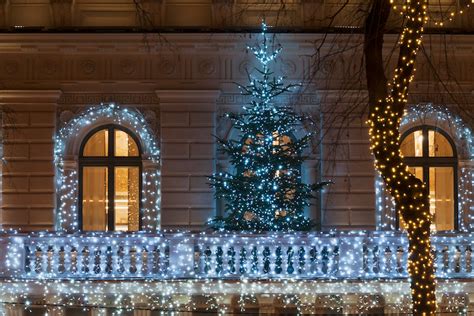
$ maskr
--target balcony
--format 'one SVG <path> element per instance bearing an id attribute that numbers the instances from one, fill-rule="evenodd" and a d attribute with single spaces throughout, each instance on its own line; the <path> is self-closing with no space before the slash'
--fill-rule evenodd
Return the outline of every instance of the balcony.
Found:
<path id="1" fill-rule="evenodd" d="M 248 234 L 171 233 L 159 234 L 135 233 L 92 233 L 70 234 L 53 233 L 5 234 L 0 237 L 0 254 L 3 259 L 0 266 L 0 276 L 4 279 L 29 280 L 46 279 L 59 280 L 63 279 L 90 280 L 129 280 L 224 279 L 230 280 L 247 279 L 264 279 L 269 280 L 296 279 L 347 280 L 397 279 L 407 278 L 407 240 L 404 234 L 389 232 L 340 233 Z M 433 240 L 438 278 L 473 278 L 471 245 L 474 241 L 474 237 L 466 234 L 451 235 L 436 235 Z"/>

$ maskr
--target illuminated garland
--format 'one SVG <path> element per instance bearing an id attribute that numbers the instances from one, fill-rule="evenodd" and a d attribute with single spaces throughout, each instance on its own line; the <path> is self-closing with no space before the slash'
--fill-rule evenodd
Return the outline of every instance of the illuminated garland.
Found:
<path id="1" fill-rule="evenodd" d="M 434 264 L 431 253 L 430 226 L 432 219 L 429 209 L 429 195 L 426 185 L 409 172 L 400 152 L 400 135 L 399 128 L 407 101 L 409 84 L 414 77 L 416 55 L 422 41 L 423 28 L 428 19 L 426 13 L 428 0 L 408 0 L 405 14 L 406 22 L 400 37 L 400 53 L 397 67 L 390 88 L 390 92 L 385 100 L 381 100 L 370 108 L 369 122 L 370 128 L 369 132 L 371 147 L 375 157 L 375 165 L 387 187 L 396 202 L 398 211 L 406 223 L 409 245 L 408 271 L 411 277 L 411 291 L 414 315 L 434 315 L 436 311 L 436 284 L 434 272 Z"/>
<path id="2" fill-rule="evenodd" d="M 143 156 L 144 162 L 142 180 L 142 201 L 143 207 L 142 214 L 143 230 L 152 231 L 159 227 L 160 187 L 160 177 L 159 166 L 160 152 L 154 135 L 142 114 L 138 110 L 121 107 L 114 104 L 102 104 L 98 106 L 91 107 L 78 115 L 61 128 L 55 137 L 54 150 L 54 160 L 56 167 L 56 191 L 59 198 L 58 210 L 56 215 L 57 221 L 56 230 L 72 232 L 79 230 L 78 215 L 78 180 L 77 163 L 65 161 L 66 151 L 70 142 L 82 132 L 97 123 L 106 122 L 125 126 L 132 130 L 138 137 L 143 145 L 144 152 Z"/>
<path id="3" fill-rule="evenodd" d="M 466 3 L 465 9 L 454 10 L 446 13 L 448 17 L 446 20 L 442 21 L 434 21 L 434 25 L 442 27 L 447 22 L 445 21 L 451 22 L 453 21 L 456 16 L 456 15 L 460 15 L 465 14 L 466 10 L 470 8 L 470 3 Z M 399 10 L 399 14 L 401 15 L 405 15 L 408 5 L 401 5 L 399 6 L 394 4 L 395 2 L 394 0 L 390 0 L 390 2 L 393 6 L 391 7 L 395 10 Z"/>

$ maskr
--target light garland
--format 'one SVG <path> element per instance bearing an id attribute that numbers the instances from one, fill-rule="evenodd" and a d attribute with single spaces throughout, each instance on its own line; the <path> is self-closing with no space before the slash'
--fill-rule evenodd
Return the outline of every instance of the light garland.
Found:
<path id="1" fill-rule="evenodd" d="M 374 298 L 381 295 L 387 298 L 396 295 L 400 298 L 392 303 L 400 312 L 407 308 L 407 301 L 401 298 L 409 295 L 409 279 L 405 268 L 406 252 L 398 254 L 408 246 L 406 235 L 395 232 L 385 232 L 381 233 L 360 231 L 304 234 L 298 233 L 272 233 L 261 235 L 165 232 L 161 235 L 141 233 L 110 233 L 106 232 L 74 234 L 47 232 L 20 234 L 14 231 L 0 233 L 0 239 L 3 245 L 7 244 L 6 253 L 7 270 L 0 273 L 0 302 L 11 304 L 20 304 L 27 309 L 36 304 L 59 309 L 64 307 L 101 308 L 117 308 L 122 310 L 141 309 L 170 311 L 195 309 L 199 307 L 191 299 L 194 295 L 206 296 L 207 308 L 228 308 L 229 302 L 228 296 L 247 297 L 238 301 L 237 306 L 243 309 L 254 304 L 260 294 L 282 302 L 287 306 L 296 306 L 300 311 L 322 306 L 336 310 L 347 309 L 350 303 L 343 298 L 348 295 L 357 295 L 357 313 L 369 312 L 375 305 Z M 439 298 L 470 294 L 472 281 L 463 282 L 455 279 L 473 278 L 472 253 L 462 252 L 472 244 L 474 233 L 451 236 L 438 235 L 433 237 L 433 244 L 437 246 L 437 276 L 442 279 L 438 292 Z M 140 250 L 156 246 L 163 250 L 162 262 L 166 264 L 161 271 L 151 275 L 138 273 L 120 272 L 118 268 L 125 263 L 127 270 L 136 267 L 139 271 L 144 267 L 139 258 Z M 60 252 L 60 248 L 75 249 L 79 262 L 86 246 L 90 255 L 86 265 L 90 272 L 85 272 L 82 265 L 77 265 L 78 272 L 74 275 L 59 271 L 66 261 L 72 267 L 69 254 Z M 246 272 L 228 270 L 232 255 L 227 251 L 233 247 L 239 253 L 239 247 L 247 249 Z M 98 271 L 107 269 L 107 256 L 96 252 L 114 246 L 123 247 L 128 259 L 113 251 L 111 259 L 115 271 L 110 273 Z M 316 247 L 316 267 L 311 267 L 314 254 L 307 250 L 303 257 L 304 264 L 300 264 L 299 247 Z M 265 247 L 270 247 L 271 268 L 272 272 L 265 272 Z M 280 248 L 282 273 L 277 275 L 277 260 L 274 256 Z M 43 273 L 43 267 L 50 266 L 60 272 Z M 255 269 L 252 251 L 256 246 L 258 250 Z M 41 271 L 25 270 L 28 259 L 30 268 Z M 33 251 L 29 257 L 25 253 L 26 249 Z M 461 249 L 462 253 L 459 258 L 456 249 Z M 294 251 L 292 256 L 288 248 L 293 247 Z M 294 266 L 294 271 L 290 273 L 289 267 Z M 240 265 L 239 260 L 235 260 L 236 267 Z"/>
<path id="2" fill-rule="evenodd" d="M 434 25 L 442 27 L 448 22 L 452 22 L 457 15 L 461 15 L 465 13 L 467 9 L 471 8 L 470 7 L 470 3 L 467 3 L 464 9 L 459 9 L 453 10 L 449 12 L 445 12 L 445 13 L 448 17 L 446 20 L 442 21 L 434 21 Z M 397 5 L 395 4 L 395 0 L 390 0 L 390 2 L 394 11 L 399 11 L 400 16 L 401 15 L 405 15 L 408 5 Z"/>
<path id="3" fill-rule="evenodd" d="M 59 201 L 57 213 L 57 230 L 72 232 L 79 230 L 78 215 L 78 176 L 76 163 L 71 163 L 65 160 L 68 144 L 84 130 L 98 122 L 106 121 L 126 126 L 136 133 L 144 147 L 144 164 L 149 164 L 153 167 L 143 165 L 142 186 L 142 202 L 144 206 L 142 210 L 142 221 L 144 225 L 143 230 L 150 231 L 156 230 L 159 225 L 160 189 L 160 176 L 159 167 L 160 151 L 152 131 L 148 126 L 144 117 L 139 111 L 118 106 L 114 104 L 102 104 L 98 106 L 91 107 L 75 117 L 59 130 L 54 140 L 54 160 L 56 167 L 56 184 Z"/>
<path id="4" fill-rule="evenodd" d="M 407 21 L 400 37 L 400 52 L 397 66 L 392 81 L 389 85 L 390 91 L 386 98 L 371 105 L 368 123 L 371 148 L 375 157 L 375 167 L 380 173 L 390 193 L 395 199 L 398 211 L 406 224 L 409 243 L 408 270 L 411 277 L 411 291 L 414 315 L 434 315 L 436 311 L 436 284 L 434 272 L 434 264 L 431 252 L 430 229 L 432 218 L 429 209 L 429 193 L 425 184 L 409 172 L 400 152 L 400 135 L 399 128 L 407 102 L 409 85 L 414 78 L 416 54 L 422 44 L 422 35 L 427 18 L 427 11 L 428 0 L 411 0 L 406 3 L 407 7 L 404 15 Z"/>

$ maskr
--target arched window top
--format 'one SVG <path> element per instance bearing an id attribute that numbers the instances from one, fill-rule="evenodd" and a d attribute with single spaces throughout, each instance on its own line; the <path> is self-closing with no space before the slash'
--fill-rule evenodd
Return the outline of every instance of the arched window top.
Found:
<path id="1" fill-rule="evenodd" d="M 125 183 L 130 183 L 128 190 L 129 204 L 141 202 L 139 224 L 136 226 L 136 217 L 128 224 L 133 223 L 133 229 L 127 228 L 127 230 L 134 230 L 138 227 L 143 230 L 154 231 L 160 226 L 160 154 L 156 134 L 152 128 L 153 112 L 145 112 L 146 116 L 136 108 L 129 108 L 111 104 L 102 104 L 87 108 L 77 114 L 64 112 L 68 115 L 62 115 L 63 125 L 58 131 L 55 137 L 54 154 L 56 168 L 58 205 L 56 220 L 56 226 L 58 230 L 73 232 L 81 230 L 81 210 L 77 207 L 84 203 L 84 198 L 87 194 L 79 183 L 84 177 L 91 180 L 87 189 L 94 194 L 100 194 L 107 195 L 107 199 L 101 199 L 95 196 L 90 199 L 86 199 L 86 204 L 96 203 L 92 209 L 97 208 L 100 199 L 109 204 L 113 203 L 107 201 L 109 197 L 114 199 L 116 210 L 125 209 L 124 192 Z M 115 222 L 115 229 L 109 225 L 106 230 L 125 230 L 125 225 L 121 225 L 121 218 L 117 218 Z M 133 196 L 142 192 L 150 192 L 154 194 L 145 194 L 142 198 Z M 112 195 L 109 186 L 113 189 L 113 183 L 117 186 Z M 113 219 L 105 219 L 101 222 L 112 223 Z M 112 206 L 106 205 L 106 210 L 112 210 Z M 109 181 L 113 177 L 122 181 Z M 89 230 L 105 230 L 102 228 L 93 228 Z M 104 181 L 97 181 L 93 178 L 100 178 Z M 127 177 L 135 181 L 125 181 Z M 92 148 L 94 144 L 101 149 Z M 114 146 L 115 142 L 123 145 Z M 107 184 L 107 188 L 103 185 L 105 180 Z M 115 215 L 120 216 L 119 211 Z"/>
<path id="2" fill-rule="evenodd" d="M 444 157 L 456 157 L 456 152 L 454 143 L 450 137 L 443 130 L 427 125 L 419 127 L 413 128 L 404 133 L 400 147 L 401 152 L 404 157 L 409 158 L 423 157 L 427 158 Z"/>
<path id="3" fill-rule="evenodd" d="M 117 157 L 139 157 L 141 152 L 138 141 L 133 133 L 122 127 L 114 125 L 109 125 L 100 127 L 94 130 L 87 135 L 82 145 L 81 154 L 82 157 L 106 157 L 110 156 Z"/>

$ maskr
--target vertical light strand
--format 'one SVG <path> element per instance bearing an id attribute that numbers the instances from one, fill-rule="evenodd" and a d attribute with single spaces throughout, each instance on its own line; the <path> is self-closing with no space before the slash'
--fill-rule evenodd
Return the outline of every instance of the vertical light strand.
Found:
<path id="1" fill-rule="evenodd" d="M 380 173 L 390 193 L 395 199 L 398 211 L 406 224 L 409 243 L 408 271 L 411 277 L 411 290 L 413 315 L 433 315 L 436 311 L 436 285 L 434 273 L 434 266 L 431 252 L 430 225 L 432 218 L 429 209 L 429 193 L 426 185 L 409 172 L 407 166 L 403 161 L 400 149 L 400 135 L 399 128 L 407 101 L 409 86 L 414 77 L 416 55 L 421 45 L 423 29 L 427 19 L 426 13 L 428 0 L 407 0 L 405 13 L 406 23 L 400 37 L 400 53 L 397 66 L 392 81 L 389 85 L 390 91 L 387 97 L 371 108 L 368 122 L 370 126 L 369 132 L 372 150 L 375 157 L 375 166 Z"/>

